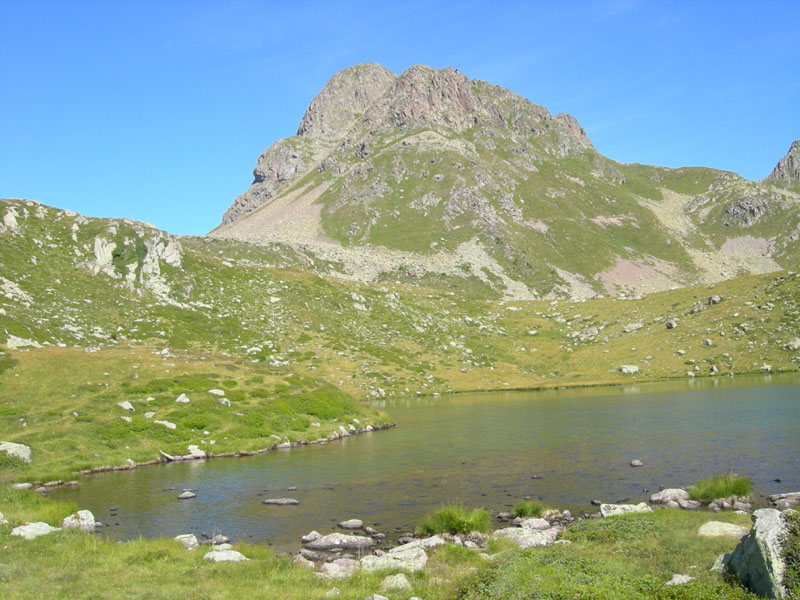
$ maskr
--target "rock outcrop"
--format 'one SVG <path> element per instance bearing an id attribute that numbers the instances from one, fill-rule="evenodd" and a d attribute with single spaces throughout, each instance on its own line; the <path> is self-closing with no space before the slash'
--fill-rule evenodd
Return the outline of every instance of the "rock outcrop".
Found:
<path id="1" fill-rule="evenodd" d="M 772 171 L 766 178 L 767 181 L 774 181 L 787 183 L 800 181 L 800 140 L 796 140 L 792 142 L 789 150 L 785 156 L 780 159 Z"/>
<path id="2" fill-rule="evenodd" d="M 754 511 L 752 518 L 754 522 L 752 530 L 737 546 L 727 561 L 727 570 L 737 575 L 741 582 L 753 592 L 765 598 L 784 598 L 783 575 L 785 567 L 782 556 L 781 545 L 786 526 L 780 511 L 768 508 Z"/>

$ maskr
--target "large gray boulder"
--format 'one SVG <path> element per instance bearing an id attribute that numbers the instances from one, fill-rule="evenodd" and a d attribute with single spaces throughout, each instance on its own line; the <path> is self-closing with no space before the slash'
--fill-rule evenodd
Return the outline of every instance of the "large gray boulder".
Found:
<path id="1" fill-rule="evenodd" d="M 371 547 L 374 543 L 372 539 L 368 537 L 351 535 L 339 533 L 333 533 L 321 537 L 310 542 L 306 545 L 308 549 L 317 550 L 330 550 L 335 549 L 362 550 Z"/>
<path id="2" fill-rule="evenodd" d="M 768 502 L 780 510 L 782 510 L 796 506 L 800 503 L 800 492 L 789 492 L 791 493 L 786 493 L 771 495 L 767 498 Z"/>
<path id="3" fill-rule="evenodd" d="M 16 458 L 26 463 L 32 463 L 32 453 L 31 448 L 23 444 L 15 443 L 14 442 L 0 441 L 0 452 L 5 452 L 8 456 Z"/>
<path id="4" fill-rule="evenodd" d="M 204 560 L 208 560 L 214 562 L 236 562 L 246 561 L 250 560 L 237 551 L 231 550 L 221 550 L 223 551 L 214 550 L 202 556 Z"/>
<path id="5" fill-rule="evenodd" d="M 698 528 L 698 535 L 705 537 L 733 537 L 740 538 L 748 533 L 747 528 L 737 525 L 729 523 L 717 521 L 708 521 Z"/>
<path id="6" fill-rule="evenodd" d="M 87 510 L 81 510 L 63 519 L 62 524 L 62 528 L 67 529 L 79 529 L 84 532 L 93 533 L 95 530 L 95 519 L 93 514 Z"/>
<path id="7" fill-rule="evenodd" d="M 652 512 L 652 508 L 645 503 L 642 502 L 636 505 L 630 504 L 601 504 L 600 511 L 603 517 L 609 517 L 632 513 L 645 513 Z"/>
<path id="8" fill-rule="evenodd" d="M 360 566 L 358 561 L 348 558 L 341 558 L 330 562 L 324 563 L 321 567 L 319 572 L 327 579 L 341 580 L 350 577 L 356 573 Z"/>
<path id="9" fill-rule="evenodd" d="M 60 530 L 60 528 L 50 526 L 49 524 L 42 522 L 34 522 L 13 528 L 10 535 L 21 537 L 26 540 L 31 540 L 44 535 Z"/>
<path id="10" fill-rule="evenodd" d="M 399 569 L 411 572 L 421 571 L 425 566 L 427 562 L 427 555 L 425 551 L 422 547 L 413 547 L 397 552 L 388 552 L 380 556 L 371 555 L 361 558 L 361 566 L 364 571 L 368 572 L 386 569 Z"/>
<path id="11" fill-rule="evenodd" d="M 555 540 L 558 534 L 559 529 L 553 528 L 544 531 L 533 529 L 518 527 L 511 527 L 493 531 L 491 536 L 504 538 L 513 542 L 521 549 L 526 549 L 541 546 L 546 546 L 552 544 Z"/>
<path id="12" fill-rule="evenodd" d="M 690 498 L 689 494 L 686 490 L 678 488 L 668 488 L 653 494 L 650 497 L 650 503 L 655 504 L 666 504 L 671 501 L 678 502 L 682 500 L 687 502 Z"/>
<path id="13" fill-rule="evenodd" d="M 765 598 L 784 598 L 783 575 L 785 568 L 782 558 L 781 538 L 786 533 L 786 525 L 782 513 L 775 509 L 766 508 L 754 511 L 752 517 L 754 524 L 749 534 L 743 538 L 734 550 L 727 563 L 727 570 L 737 575 L 741 582 L 753 592 Z"/>
<path id="14" fill-rule="evenodd" d="M 388 551 L 391 553 L 396 553 L 403 552 L 415 548 L 424 548 L 422 549 L 432 548 L 443 545 L 446 543 L 445 539 L 439 535 L 435 535 L 427 538 L 416 539 L 407 543 L 393 548 Z"/>

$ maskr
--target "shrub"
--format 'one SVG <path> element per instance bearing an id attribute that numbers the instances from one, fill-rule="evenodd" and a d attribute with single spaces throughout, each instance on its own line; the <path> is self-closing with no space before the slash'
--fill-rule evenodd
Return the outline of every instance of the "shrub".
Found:
<path id="1" fill-rule="evenodd" d="M 747 496 L 751 491 L 752 487 L 752 483 L 749 478 L 730 473 L 699 480 L 688 490 L 691 498 L 694 500 L 700 500 L 706 502 L 710 502 L 719 498 L 725 498 L 733 495 L 740 496 Z"/>
<path id="2" fill-rule="evenodd" d="M 417 530 L 418 534 L 429 535 L 440 533 L 468 533 L 474 531 L 487 532 L 490 524 L 490 517 L 488 511 L 484 509 L 477 509 L 470 511 L 461 505 L 450 505 L 442 507 L 426 518 Z"/>
<path id="3" fill-rule="evenodd" d="M 516 517 L 537 517 L 541 515 L 543 511 L 543 506 L 541 502 L 534 500 L 524 500 L 517 503 L 514 507 L 513 511 Z"/>

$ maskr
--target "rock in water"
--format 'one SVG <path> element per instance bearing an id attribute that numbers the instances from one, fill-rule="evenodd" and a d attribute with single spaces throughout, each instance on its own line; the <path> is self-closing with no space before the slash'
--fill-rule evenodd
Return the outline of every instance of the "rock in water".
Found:
<path id="1" fill-rule="evenodd" d="M 77 528 L 83 531 L 91 533 L 95 531 L 95 519 L 92 513 L 87 510 L 81 510 L 65 518 L 62 523 L 62 528 L 67 529 Z"/>
<path id="2" fill-rule="evenodd" d="M 350 535 L 338 533 L 333 533 L 321 537 L 308 543 L 307 547 L 313 550 L 329 550 L 339 548 L 343 549 L 360 550 L 371 547 L 374 543 L 372 539 L 367 537 Z"/>
<path id="3" fill-rule="evenodd" d="M 787 529 L 782 514 L 776 509 L 765 508 L 757 510 L 752 515 L 754 524 L 749 534 L 741 540 L 731 555 L 727 565 L 727 570 L 737 575 L 741 582 L 753 592 L 763 597 L 772 598 L 784 598 L 783 577 L 785 566 L 782 556 L 782 537 Z"/>
<path id="4" fill-rule="evenodd" d="M 196 497 L 196 494 L 190 490 L 184 490 L 177 498 L 182 500 L 187 499 L 191 499 Z"/>
<path id="5" fill-rule="evenodd" d="M 637 459 L 633 459 L 635 460 L 630 461 L 630 466 L 633 467 L 639 467 L 644 466 L 644 464 L 641 460 Z"/>
<path id="6" fill-rule="evenodd" d="M 299 501 L 295 499 L 291 498 L 272 498 L 270 499 L 266 499 L 262 501 L 263 504 L 272 505 L 286 506 L 291 505 L 298 505 Z"/>
<path id="7" fill-rule="evenodd" d="M 359 529 L 363 527 L 363 521 L 359 519 L 349 519 L 338 524 L 339 527 L 345 529 Z"/>
<path id="8" fill-rule="evenodd" d="M 26 463 L 32 463 L 32 453 L 31 448 L 23 444 L 4 441 L 0 441 L 0 452 L 5 452 L 8 456 L 16 458 Z"/>
<path id="9" fill-rule="evenodd" d="M 686 490 L 678 488 L 668 488 L 653 494 L 650 497 L 650 503 L 655 504 L 665 504 L 671 501 L 677 502 L 682 501 L 688 501 L 690 498 L 689 494 Z"/>

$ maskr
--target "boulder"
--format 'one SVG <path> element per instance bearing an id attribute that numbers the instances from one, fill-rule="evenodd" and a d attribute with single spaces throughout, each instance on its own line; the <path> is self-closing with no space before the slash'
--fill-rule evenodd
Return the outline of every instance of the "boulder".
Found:
<path id="1" fill-rule="evenodd" d="M 643 502 L 636 505 L 630 504 L 601 504 L 600 511 L 603 517 L 608 517 L 631 513 L 645 513 L 652 512 L 652 508 L 645 503 Z"/>
<path id="2" fill-rule="evenodd" d="M 361 529 L 363 526 L 363 521 L 359 519 L 350 519 L 339 523 L 338 526 L 343 529 Z"/>
<path id="3" fill-rule="evenodd" d="M 172 430 L 176 429 L 176 424 L 173 423 L 165 420 L 154 420 L 153 423 L 161 425 L 167 428 Z"/>
<path id="4" fill-rule="evenodd" d="M 21 490 L 26 490 L 31 489 L 33 488 L 33 484 L 28 482 L 23 482 L 25 483 L 16 483 L 11 485 L 12 489 Z"/>
<path id="5" fill-rule="evenodd" d="M 306 544 L 309 549 L 316 550 L 349 549 L 347 550 L 361 550 L 369 548 L 373 545 L 373 541 L 370 537 L 357 536 L 339 533 L 333 533 L 321 537 Z"/>
<path id="6" fill-rule="evenodd" d="M 198 547 L 199 543 L 196 537 L 192 534 L 182 534 L 175 537 L 174 539 L 178 541 L 185 546 L 187 550 L 192 550 Z"/>
<path id="7" fill-rule="evenodd" d="M 198 445 L 188 445 L 188 451 L 190 456 L 194 458 L 199 459 L 207 458 L 206 452 L 201 449 Z"/>
<path id="8" fill-rule="evenodd" d="M 316 530 L 312 530 L 312 531 L 305 535 L 301 537 L 301 543 L 306 544 L 318 539 L 322 537 Z"/>
<path id="9" fill-rule="evenodd" d="M 177 498 L 182 500 L 187 499 L 191 499 L 196 497 L 196 493 L 195 493 L 190 490 L 183 490 L 183 491 Z"/>
<path id="10" fill-rule="evenodd" d="M 26 540 L 30 540 L 60 530 L 60 528 L 50 526 L 49 524 L 42 522 L 34 522 L 13 528 L 10 535 L 21 537 Z"/>
<path id="11" fill-rule="evenodd" d="M 551 527 L 550 523 L 546 520 L 541 518 L 527 518 L 529 519 L 524 519 L 519 522 L 518 525 L 523 528 L 539 530 L 545 530 Z"/>
<path id="12" fill-rule="evenodd" d="M 733 551 L 727 564 L 727 571 L 735 574 L 744 585 L 757 595 L 769 598 L 784 598 L 783 577 L 785 567 L 782 557 L 781 539 L 787 529 L 782 515 L 778 510 L 769 508 L 756 510 L 751 517 L 755 522 L 749 534 L 742 539 Z"/>
<path id="13" fill-rule="evenodd" d="M 678 488 L 668 488 L 653 494 L 650 497 L 650 503 L 655 504 L 665 504 L 671 501 L 673 501 L 680 504 L 680 501 L 688 501 L 690 498 L 689 494 L 686 490 Z"/>
<path id="14" fill-rule="evenodd" d="M 786 493 L 771 495 L 767 497 L 768 502 L 780 510 L 783 510 L 800 504 L 800 492 L 789 492 L 791 493 Z"/>
<path id="15" fill-rule="evenodd" d="M 203 556 L 203 560 L 209 560 L 215 562 L 236 562 L 246 561 L 250 560 L 237 551 L 231 550 L 213 550 Z"/>
<path id="16" fill-rule="evenodd" d="M 709 297 L 707 301 L 708 306 L 709 305 L 714 305 L 719 304 L 722 300 L 723 299 L 721 295 L 716 294 Z"/>
<path id="17" fill-rule="evenodd" d="M 643 323 L 632 323 L 627 325 L 623 327 L 623 331 L 626 333 L 630 333 L 634 332 L 643 327 Z"/>
<path id="18" fill-rule="evenodd" d="M 446 543 L 445 539 L 437 534 L 428 538 L 416 539 L 405 544 L 393 548 L 389 550 L 389 553 L 395 553 L 404 552 L 411 549 L 418 548 L 432 548 L 443 545 Z"/>
<path id="19" fill-rule="evenodd" d="M 338 580 L 350 577 L 359 569 L 360 565 L 358 561 L 350 558 L 341 558 L 330 562 L 324 563 L 320 569 L 319 573 L 324 574 L 326 578 Z"/>
<path id="20" fill-rule="evenodd" d="M 93 514 L 87 510 L 80 510 L 62 520 L 62 528 L 67 529 L 79 529 L 86 532 L 93 533 L 95 530 L 95 519 Z"/>
<path id="21" fill-rule="evenodd" d="M 131 402 L 126 400 L 121 402 L 117 403 L 117 407 L 118 406 L 124 410 L 132 412 L 135 412 L 135 409 Z"/>
<path id="22" fill-rule="evenodd" d="M 717 537 L 726 536 L 739 538 L 743 536 L 748 532 L 747 528 L 738 525 L 716 521 L 710 521 L 703 524 L 698 530 L 698 535 L 705 537 Z"/>
<path id="23" fill-rule="evenodd" d="M 672 319 L 668 319 L 665 321 L 665 325 L 667 329 L 674 329 L 676 328 L 678 324 L 678 320 L 674 318 L 670 318 Z"/>
<path id="24" fill-rule="evenodd" d="M 307 568 L 313 570 L 315 566 L 314 562 L 310 560 L 299 554 L 297 554 L 293 560 L 294 564 L 302 568 Z"/>
<path id="25" fill-rule="evenodd" d="M 387 552 L 380 556 L 372 555 L 365 556 L 361 560 L 361 567 L 365 572 L 369 572 L 386 569 L 399 569 L 414 572 L 423 570 L 427 562 L 427 555 L 425 551 L 422 547 L 413 547 L 397 552 Z"/>
<path id="26" fill-rule="evenodd" d="M 185 393 L 181 393 L 176 399 L 175 401 L 176 403 L 180 403 L 187 404 L 191 402 L 190 398 L 187 397 Z"/>
<path id="27" fill-rule="evenodd" d="M 518 545 L 520 549 L 526 549 L 539 546 L 545 546 L 553 543 L 558 533 L 558 529 L 552 528 L 544 531 L 525 528 L 511 527 L 498 530 L 492 532 L 493 536 L 507 539 Z"/>
<path id="28" fill-rule="evenodd" d="M 211 389 L 207 392 L 213 395 L 220 396 L 220 397 L 225 396 L 225 392 L 223 390 L 214 388 L 216 389 Z"/>
<path id="29" fill-rule="evenodd" d="M 404 573 L 398 573 L 400 574 L 391 575 L 384 578 L 381 582 L 380 587 L 381 591 L 410 590 L 412 586 Z"/>
<path id="30" fill-rule="evenodd" d="M 639 459 L 635 459 L 629 462 L 630 467 L 639 467 L 644 466 L 644 463 Z"/>
<path id="31" fill-rule="evenodd" d="M 790 339 L 788 343 L 784 345 L 784 348 L 791 351 L 795 351 L 800 350 L 800 338 L 796 337 L 791 339 Z"/>
<path id="32" fill-rule="evenodd" d="M 635 374 L 639 372 L 639 367 L 635 365 L 621 365 L 618 370 L 621 374 Z"/>
<path id="33" fill-rule="evenodd" d="M 32 463 L 32 452 L 31 448 L 23 444 L 15 443 L 14 442 L 0 441 L 0 452 L 5 452 L 8 456 L 16 458 L 26 463 Z"/>
<path id="34" fill-rule="evenodd" d="M 262 501 L 263 504 L 272 505 L 284 506 L 295 505 L 299 505 L 299 501 L 293 498 L 270 498 Z"/>

